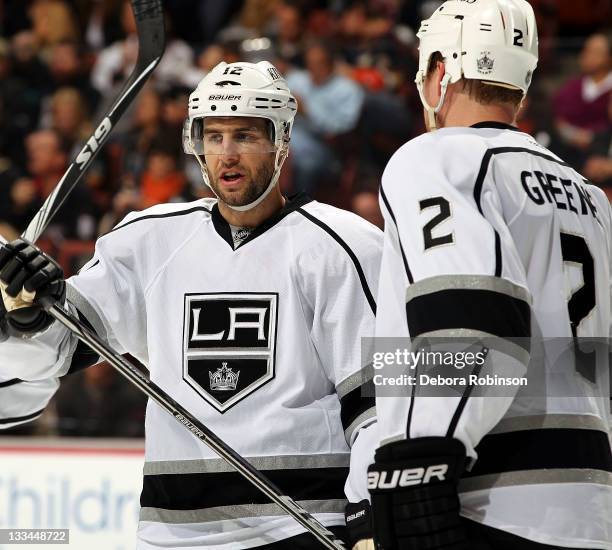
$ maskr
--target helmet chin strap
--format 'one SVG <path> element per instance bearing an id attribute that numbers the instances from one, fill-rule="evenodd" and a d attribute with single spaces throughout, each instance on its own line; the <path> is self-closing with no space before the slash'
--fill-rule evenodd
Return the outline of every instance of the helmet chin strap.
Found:
<path id="1" fill-rule="evenodd" d="M 245 205 L 239 206 L 229 205 L 220 197 L 217 194 L 210 183 L 210 180 L 207 167 L 198 154 L 196 154 L 192 146 L 192 150 L 195 157 L 200 166 L 203 178 L 205 183 L 219 201 L 224 202 L 225 205 L 235 211 L 244 212 L 252 209 L 261 203 L 270 193 L 278 181 L 283 163 L 287 157 L 288 150 L 286 144 L 277 149 L 275 160 L 275 170 L 267 187 L 257 199 Z"/>
<path id="2" fill-rule="evenodd" d="M 445 73 L 440 84 L 441 88 L 441 94 L 438 103 L 434 108 L 430 106 L 425 98 L 423 86 L 424 82 L 424 76 L 422 72 L 416 82 L 417 87 L 422 104 L 427 114 L 429 126 L 427 131 L 433 131 L 438 129 L 435 115 L 441 110 L 444 102 L 448 86 L 452 77 L 449 73 Z"/>

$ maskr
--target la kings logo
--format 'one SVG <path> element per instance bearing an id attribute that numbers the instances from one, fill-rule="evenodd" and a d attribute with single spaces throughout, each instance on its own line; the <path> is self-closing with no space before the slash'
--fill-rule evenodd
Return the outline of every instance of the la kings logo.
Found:
<path id="1" fill-rule="evenodd" d="M 183 379 L 219 412 L 223 413 L 275 377 L 275 352 L 278 305 L 278 293 L 217 293 L 213 294 L 185 294 L 184 324 Z"/>

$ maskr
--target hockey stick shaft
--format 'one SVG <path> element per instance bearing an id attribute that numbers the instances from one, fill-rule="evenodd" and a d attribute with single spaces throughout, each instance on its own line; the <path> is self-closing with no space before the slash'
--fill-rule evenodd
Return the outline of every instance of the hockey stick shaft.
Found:
<path id="1" fill-rule="evenodd" d="M 47 305 L 46 310 L 59 322 L 70 330 L 80 340 L 102 357 L 144 393 L 178 421 L 197 438 L 209 447 L 276 504 L 305 528 L 325 547 L 332 550 L 345 550 L 342 542 L 331 532 L 289 496 L 283 494 L 281 490 L 228 445 L 147 377 L 137 368 L 117 353 L 77 319 L 57 305 Z"/>
<path id="2" fill-rule="evenodd" d="M 343 544 L 336 536 L 289 496 L 283 494 L 279 488 L 227 444 L 146 376 L 136 367 L 117 353 L 79 320 L 56 304 L 43 302 L 46 311 L 70 331 L 81 341 L 99 355 L 163 409 L 170 414 L 196 437 L 210 448 L 284 511 L 304 527 L 325 547 L 332 550 L 345 550 Z M 0 244 L 7 243 L 0 235 Z"/>
<path id="3" fill-rule="evenodd" d="M 139 45 L 136 65 L 118 97 L 77 156 L 71 164 L 26 229 L 22 236 L 34 243 L 44 231 L 50 221 L 55 215 L 107 140 L 114 126 L 134 99 L 162 57 L 165 46 L 165 38 L 163 14 L 161 0 L 132 0 L 132 7 L 136 21 Z"/>

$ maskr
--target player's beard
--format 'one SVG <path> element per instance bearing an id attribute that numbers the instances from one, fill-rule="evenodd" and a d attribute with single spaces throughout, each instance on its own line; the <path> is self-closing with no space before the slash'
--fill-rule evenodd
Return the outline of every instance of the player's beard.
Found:
<path id="1" fill-rule="evenodd" d="M 219 176 L 210 179 L 210 183 L 213 190 L 217 197 L 226 204 L 230 206 L 244 206 L 253 202 L 263 194 L 269 185 L 274 173 L 274 162 L 273 158 L 266 158 L 256 169 L 254 174 L 248 169 L 238 164 L 231 168 L 244 174 L 250 180 L 242 190 L 236 191 L 228 191 L 223 189 L 219 182 Z"/>

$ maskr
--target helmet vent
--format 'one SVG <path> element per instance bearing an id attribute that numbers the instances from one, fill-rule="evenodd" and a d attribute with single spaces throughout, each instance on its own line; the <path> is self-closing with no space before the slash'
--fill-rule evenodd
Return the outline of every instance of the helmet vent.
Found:
<path id="1" fill-rule="evenodd" d="M 480 31 L 486 31 L 491 32 L 492 30 L 492 24 L 486 23 L 480 23 Z"/>
<path id="2" fill-rule="evenodd" d="M 256 97 L 255 100 L 260 101 L 266 101 L 267 103 L 268 99 L 268 98 Z"/>

